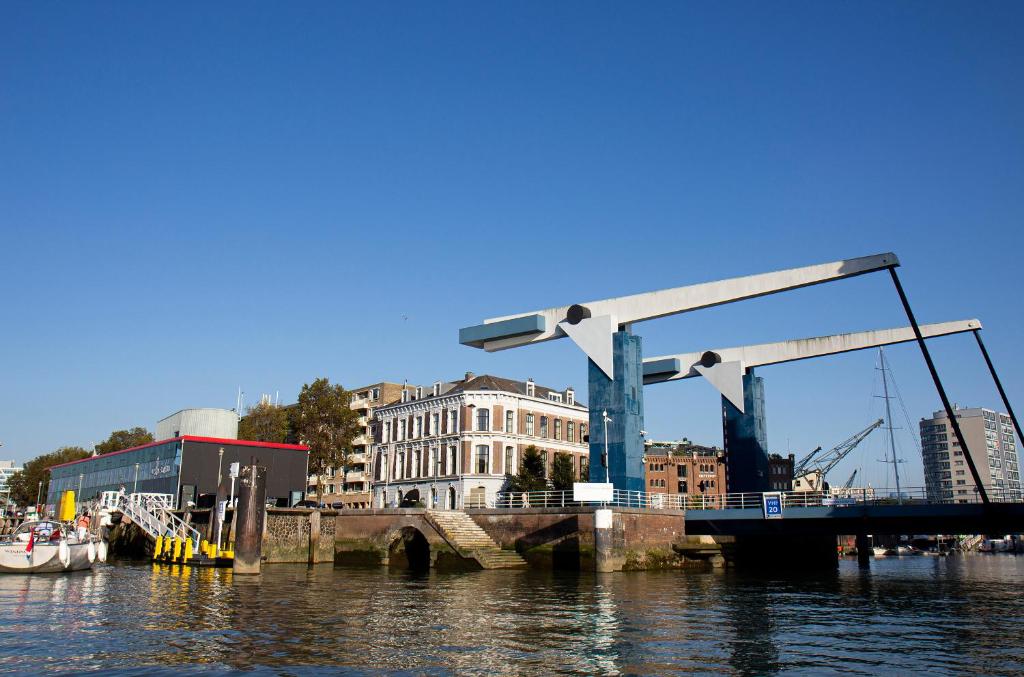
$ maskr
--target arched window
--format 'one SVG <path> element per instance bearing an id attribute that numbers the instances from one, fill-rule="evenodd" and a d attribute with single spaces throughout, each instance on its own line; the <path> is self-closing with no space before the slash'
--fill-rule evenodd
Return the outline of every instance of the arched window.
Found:
<path id="1" fill-rule="evenodd" d="M 483 407 L 479 407 L 477 413 L 477 431 L 489 431 L 490 427 L 490 412 L 489 408 Z"/>

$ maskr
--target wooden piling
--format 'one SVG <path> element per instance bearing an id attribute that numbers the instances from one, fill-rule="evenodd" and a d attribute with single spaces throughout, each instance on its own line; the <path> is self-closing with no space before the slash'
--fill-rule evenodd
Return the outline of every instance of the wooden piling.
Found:
<path id="1" fill-rule="evenodd" d="M 260 574 L 262 539 L 264 529 L 266 490 L 266 467 L 253 464 L 243 467 L 239 479 L 238 505 L 233 518 L 238 522 L 235 528 L 236 537 L 234 549 L 233 570 L 235 574 Z"/>

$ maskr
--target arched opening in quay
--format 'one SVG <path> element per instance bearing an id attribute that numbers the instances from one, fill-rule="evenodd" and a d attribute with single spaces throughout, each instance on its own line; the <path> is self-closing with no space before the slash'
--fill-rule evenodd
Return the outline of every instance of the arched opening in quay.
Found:
<path id="1" fill-rule="evenodd" d="M 393 568 L 406 569 L 419 571 L 428 570 L 430 566 L 430 547 L 426 538 L 416 527 L 404 527 L 390 544 L 388 558 L 389 566 Z"/>

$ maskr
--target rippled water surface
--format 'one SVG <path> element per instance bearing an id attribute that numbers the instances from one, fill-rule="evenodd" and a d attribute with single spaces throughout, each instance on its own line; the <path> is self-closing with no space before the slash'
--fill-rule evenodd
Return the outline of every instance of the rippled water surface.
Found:
<path id="1" fill-rule="evenodd" d="M 255 670 L 266 673 L 353 672 L 517 674 L 584 673 L 619 674 L 727 673 L 732 674 L 895 674 L 926 671 L 936 674 L 1024 674 L 1024 598 L 1020 592 L 1024 558 L 1007 555 L 976 556 L 877 560 L 866 571 L 847 561 L 834 573 L 785 576 L 756 576 L 731 572 L 657 572 L 608 574 L 514 571 L 437 574 L 282 565 L 266 567 L 260 577 L 233 577 L 230 570 L 184 570 L 148 565 L 107 565 L 85 574 L 28 576 L 0 575 L 0 670 L 20 673 L 110 671 L 150 674 L 156 671 Z"/>

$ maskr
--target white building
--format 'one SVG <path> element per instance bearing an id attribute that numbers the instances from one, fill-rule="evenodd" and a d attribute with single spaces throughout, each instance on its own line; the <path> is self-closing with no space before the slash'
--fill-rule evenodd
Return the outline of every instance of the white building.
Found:
<path id="1" fill-rule="evenodd" d="M 396 505 L 404 501 L 421 501 L 425 506 L 451 509 L 491 503 L 507 482 L 507 477 L 518 473 L 524 449 L 533 444 L 541 453 L 549 477 L 555 453 L 569 453 L 577 479 L 588 475 L 589 450 L 584 438 L 587 433 L 588 409 L 576 401 L 573 389 L 557 391 L 534 384 L 532 380 L 521 382 L 488 375 L 476 376 L 469 372 L 462 381 L 407 388 L 398 403 L 375 410 L 375 430 L 373 504 L 378 507 Z"/>
<path id="2" fill-rule="evenodd" d="M 9 489 L 7 482 L 11 475 L 22 470 L 24 468 L 15 466 L 15 463 L 12 459 L 7 461 L 0 461 L 0 510 L 3 510 L 9 502 Z"/>
<path id="3" fill-rule="evenodd" d="M 237 413 L 232 410 L 213 408 L 191 408 L 181 410 L 159 421 L 156 426 L 156 440 L 165 440 L 185 436 L 208 437 L 222 439 L 237 439 L 239 418 Z"/>
<path id="4" fill-rule="evenodd" d="M 1021 488 L 1016 441 L 1011 419 L 1007 414 L 983 408 L 954 409 L 971 456 L 986 488 L 996 501 L 1021 497 Z M 978 494 L 972 477 L 945 411 L 936 411 L 932 418 L 920 420 L 920 428 L 926 488 L 929 499 L 962 502 L 976 502 Z"/>

